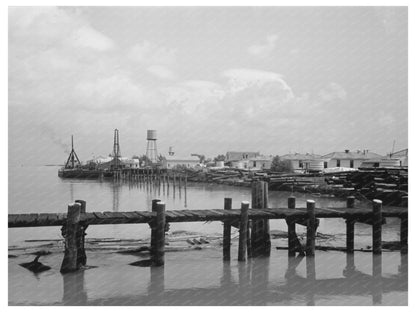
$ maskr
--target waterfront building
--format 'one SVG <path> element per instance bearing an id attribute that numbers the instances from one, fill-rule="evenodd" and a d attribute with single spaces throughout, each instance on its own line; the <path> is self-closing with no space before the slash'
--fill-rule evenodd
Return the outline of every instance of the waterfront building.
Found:
<path id="1" fill-rule="evenodd" d="M 304 154 L 300 153 L 293 153 L 291 154 L 287 154 L 280 156 L 280 160 L 288 160 L 291 162 L 291 166 L 294 172 L 304 172 L 309 170 L 309 168 L 324 168 L 324 161 L 320 155 L 309 153 Z"/>
<path id="2" fill-rule="evenodd" d="M 351 151 L 347 149 L 342 152 L 333 152 L 326 155 L 322 156 L 322 159 L 324 159 L 324 168 L 334 168 L 338 167 L 349 168 L 357 168 L 361 167 L 364 161 L 370 161 L 381 160 L 382 156 L 376 153 L 364 150 Z"/>
<path id="3" fill-rule="evenodd" d="M 172 156 L 168 155 L 164 161 L 164 167 L 168 169 L 172 169 L 176 167 L 180 167 L 193 168 L 197 167 L 200 163 L 200 161 L 199 157 L 195 156 L 182 157 L 178 156 Z"/>
<path id="4" fill-rule="evenodd" d="M 251 158 L 248 161 L 248 168 L 251 169 L 267 170 L 271 169 L 271 166 L 273 158 L 269 156 L 259 156 Z"/>

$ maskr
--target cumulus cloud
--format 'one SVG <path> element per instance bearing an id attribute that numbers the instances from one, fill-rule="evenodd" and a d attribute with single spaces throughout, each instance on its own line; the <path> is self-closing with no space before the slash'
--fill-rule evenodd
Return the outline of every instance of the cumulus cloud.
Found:
<path id="1" fill-rule="evenodd" d="M 248 53 L 254 56 L 259 57 L 266 57 L 270 55 L 273 51 L 275 49 L 277 40 L 278 40 L 278 36 L 276 35 L 270 35 L 266 37 L 266 42 L 262 44 L 256 44 L 249 47 L 248 48 Z"/>
<path id="2" fill-rule="evenodd" d="M 252 69 L 240 68 L 242 69 L 233 69 L 227 70 L 223 72 L 223 76 L 227 78 L 229 86 L 231 93 L 235 93 L 253 86 L 261 87 L 262 86 L 269 83 L 274 83 L 279 84 L 282 89 L 287 93 L 287 98 L 289 99 L 294 98 L 293 91 L 280 74 L 272 72 L 263 71 Z"/>

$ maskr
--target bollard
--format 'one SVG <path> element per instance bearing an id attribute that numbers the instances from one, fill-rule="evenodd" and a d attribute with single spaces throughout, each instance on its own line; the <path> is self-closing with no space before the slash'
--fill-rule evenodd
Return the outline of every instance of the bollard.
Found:
<path id="1" fill-rule="evenodd" d="M 374 201 L 373 199 L 373 228 L 372 232 L 373 236 L 373 253 L 376 254 L 381 254 L 382 250 L 382 201 L 380 200 L 375 199 Z"/>
<path id="2" fill-rule="evenodd" d="M 296 238 L 297 240 L 296 233 L 296 225 L 295 221 L 291 218 L 290 217 L 287 219 L 288 231 L 288 256 L 295 256 L 296 254 L 295 249 L 296 251 Z M 296 199 L 293 195 L 288 198 L 288 208 L 291 209 L 295 209 L 296 205 Z"/>
<path id="3" fill-rule="evenodd" d="M 224 221 L 223 230 L 223 260 L 225 261 L 229 261 L 230 259 L 231 239 L 231 222 L 226 220 Z M 232 199 L 230 198 L 225 198 L 224 201 L 224 210 L 231 210 L 232 208 Z"/>
<path id="4" fill-rule="evenodd" d="M 239 230 L 239 236 L 238 257 L 238 261 L 246 261 L 247 241 L 248 217 L 249 202 L 245 201 L 244 200 L 241 204 L 241 212 Z"/>
<path id="5" fill-rule="evenodd" d="M 155 238 L 155 242 L 154 246 L 155 250 L 153 261 L 153 266 L 164 266 L 164 257 L 165 235 L 165 225 L 166 221 L 165 210 L 165 202 L 157 202 L 156 207 L 156 225 Z"/>
<path id="6" fill-rule="evenodd" d="M 307 256 L 314 256 L 315 254 L 315 201 L 311 200 L 307 200 L 307 215 L 308 213 L 307 231 L 306 253 Z"/>
<path id="7" fill-rule="evenodd" d="M 354 253 L 354 222 L 355 222 L 352 218 L 348 217 L 346 219 L 346 252 L 349 253 Z M 355 197 L 350 195 L 347 199 L 347 208 L 354 208 L 355 204 Z"/>
<path id="8" fill-rule="evenodd" d="M 78 252 L 77 238 L 77 234 L 79 230 L 79 226 L 81 211 L 81 204 L 77 203 L 72 204 L 68 205 L 67 220 L 66 224 L 65 243 L 65 252 L 63 261 L 61 265 L 60 272 L 65 273 L 76 271 L 78 268 L 77 262 L 78 258 L 77 256 Z"/>

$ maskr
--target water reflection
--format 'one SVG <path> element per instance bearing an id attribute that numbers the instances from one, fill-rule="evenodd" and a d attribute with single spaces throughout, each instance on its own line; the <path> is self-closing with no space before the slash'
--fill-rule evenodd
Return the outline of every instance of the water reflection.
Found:
<path id="1" fill-rule="evenodd" d="M 64 288 L 62 302 L 65 305 L 86 305 L 88 300 L 86 289 L 85 290 L 84 272 L 82 269 L 81 271 L 67 274 L 63 274 L 63 286 Z"/>
<path id="2" fill-rule="evenodd" d="M 333 296 L 342 296 L 346 298 L 350 296 L 371 297 L 374 305 L 382 304 L 382 298 L 384 293 L 407 291 L 407 255 L 402 255 L 397 274 L 382 276 L 382 256 L 376 254 L 372 259 L 373 267 L 371 275 L 356 270 L 347 264 L 344 270 L 344 277 L 316 279 L 315 257 L 289 257 L 286 271 L 282 280 L 278 284 L 269 282 L 272 275 L 270 264 L 270 258 L 261 258 L 251 259 L 246 262 L 222 262 L 222 270 L 219 277 L 218 285 L 205 288 L 192 288 L 192 281 L 189 288 L 167 288 L 165 275 L 170 274 L 165 267 L 159 267 L 141 268 L 150 271 L 147 289 L 144 293 L 115 298 L 114 302 L 118 304 L 141 305 L 253 305 L 257 306 L 273 304 L 313 305 L 320 304 L 318 299 Z M 62 303 L 66 305 L 89 305 L 112 304 L 111 296 L 102 299 L 88 300 L 84 279 L 84 271 L 63 275 L 64 291 Z M 302 263 L 306 268 L 306 274 L 299 274 L 298 271 L 302 271 Z M 343 268 L 339 268 L 341 273 Z"/>

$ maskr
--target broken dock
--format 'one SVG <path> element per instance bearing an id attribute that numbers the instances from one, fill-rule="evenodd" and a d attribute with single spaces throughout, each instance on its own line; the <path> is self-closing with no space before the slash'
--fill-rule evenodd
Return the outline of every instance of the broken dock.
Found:
<path id="1" fill-rule="evenodd" d="M 268 204 L 267 183 L 260 181 L 253 183 L 251 208 L 249 202 L 243 202 L 239 204 L 239 209 L 232 209 L 232 198 L 225 198 L 223 209 L 197 210 L 166 210 L 165 204 L 157 199 L 152 201 L 152 211 L 96 212 L 86 212 L 86 201 L 79 200 L 68 206 L 68 213 L 52 213 L 8 214 L 8 228 L 27 227 L 62 226 L 62 232 L 65 239 L 65 254 L 61 269 L 63 273 L 77 270 L 85 264 L 87 259 L 84 248 L 84 237 L 86 228 L 93 225 L 147 223 L 151 226 L 151 244 L 150 248 L 151 264 L 155 266 L 162 266 L 164 262 L 165 233 L 167 229 L 166 223 L 181 222 L 220 221 L 224 222 L 223 243 L 223 261 L 230 261 L 231 226 L 239 228 L 238 261 L 246 261 L 247 257 L 270 256 L 270 246 L 269 219 L 285 219 L 288 227 L 288 256 L 295 256 L 300 250 L 295 228 L 296 223 L 307 226 L 306 256 L 315 256 L 315 237 L 320 218 L 341 218 L 346 220 L 346 253 L 354 253 L 354 222 L 363 222 L 371 225 L 373 230 L 373 253 L 378 254 L 382 253 L 381 234 L 383 218 L 397 218 L 401 219 L 400 234 L 401 253 L 407 253 L 408 243 L 408 207 L 383 207 L 382 202 L 374 199 L 372 208 L 355 208 L 354 197 L 349 197 L 345 208 L 336 208 L 330 207 L 316 208 L 314 200 L 307 200 L 307 208 L 296 208 L 296 197 L 288 197 L 288 208 L 270 208 Z"/>

